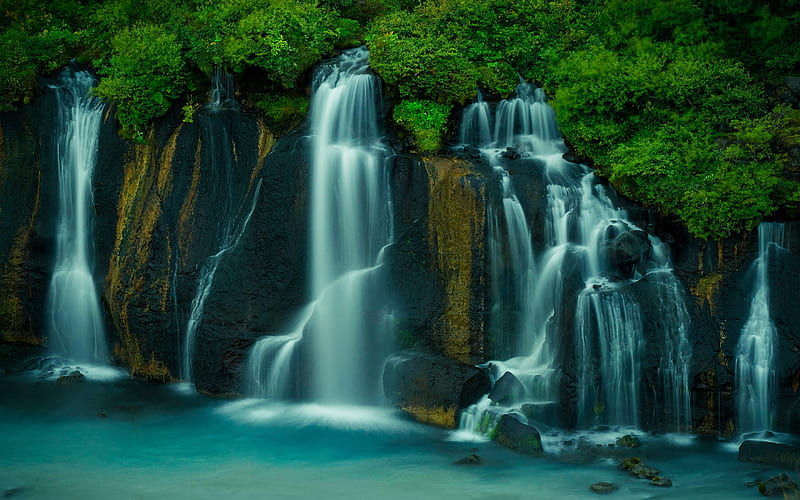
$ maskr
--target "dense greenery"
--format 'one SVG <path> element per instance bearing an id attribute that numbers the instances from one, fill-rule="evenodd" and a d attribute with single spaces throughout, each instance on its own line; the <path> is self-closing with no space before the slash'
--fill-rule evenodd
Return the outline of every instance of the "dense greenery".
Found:
<path id="1" fill-rule="evenodd" d="M 800 114 L 781 102 L 782 79 L 788 75 L 800 75 L 800 0 L 789 0 L 371 0 L 0 0 L 0 59 L 0 110 L 7 110 L 35 95 L 37 77 L 54 71 L 73 57 L 94 67 L 102 80 L 95 92 L 113 103 L 125 136 L 141 140 L 148 122 L 174 108 L 183 108 L 187 121 L 205 98 L 201 93 L 214 66 L 248 76 L 242 101 L 274 123 L 295 123 L 307 108 L 306 74 L 318 61 L 339 49 L 367 42 L 374 70 L 383 78 L 395 108 L 392 117 L 424 153 L 440 149 L 451 111 L 473 99 L 478 88 L 494 99 L 509 96 L 520 77 L 543 85 L 556 108 L 563 133 L 576 154 L 589 160 L 621 193 L 684 221 L 695 235 L 713 239 L 752 228 L 764 217 L 781 210 L 800 211 L 797 158 L 791 161 L 786 152 L 800 143 Z"/>

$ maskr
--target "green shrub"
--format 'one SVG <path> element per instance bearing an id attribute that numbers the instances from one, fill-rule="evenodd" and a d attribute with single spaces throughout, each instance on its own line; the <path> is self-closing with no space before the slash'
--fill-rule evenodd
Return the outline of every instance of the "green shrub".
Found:
<path id="1" fill-rule="evenodd" d="M 425 100 L 404 100 L 394 108 L 393 117 L 395 121 L 412 135 L 419 151 L 423 153 L 434 153 L 441 148 L 442 135 L 445 131 L 448 117 L 452 106 L 440 104 Z"/>

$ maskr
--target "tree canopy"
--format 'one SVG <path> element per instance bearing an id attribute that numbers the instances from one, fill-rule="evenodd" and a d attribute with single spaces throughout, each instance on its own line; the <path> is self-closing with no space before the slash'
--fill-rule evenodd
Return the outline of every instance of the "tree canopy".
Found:
<path id="1" fill-rule="evenodd" d="M 371 52 L 371 67 L 385 82 L 395 122 L 411 136 L 420 152 L 435 152 L 442 147 L 449 115 L 474 98 L 478 89 L 495 100 L 509 96 L 520 78 L 542 85 L 550 97 L 567 142 L 578 156 L 587 160 L 624 195 L 683 221 L 692 233 L 703 238 L 718 238 L 755 227 L 763 218 L 778 212 L 793 214 L 800 212 L 800 166 L 786 152 L 800 144 L 800 111 L 782 93 L 784 77 L 800 75 L 800 0 L 392 0 L 0 0 L 0 59 L 0 111 L 10 110 L 35 95 L 38 76 L 49 74 L 74 58 L 93 67 L 101 78 L 96 94 L 113 103 L 125 136 L 140 140 L 149 123 L 175 106 L 190 111 L 214 67 L 258 77 L 247 86 L 252 107 L 269 119 L 290 122 L 307 107 L 304 84 L 313 65 L 337 50 L 366 43 Z"/>

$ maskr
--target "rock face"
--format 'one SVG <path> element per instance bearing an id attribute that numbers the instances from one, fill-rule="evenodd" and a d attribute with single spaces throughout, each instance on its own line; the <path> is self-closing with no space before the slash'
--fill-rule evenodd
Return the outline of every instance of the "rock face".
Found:
<path id="1" fill-rule="evenodd" d="M 761 463 L 779 467 L 784 467 L 789 469 L 800 470 L 800 448 L 786 444 L 782 444 L 765 441 L 746 440 L 740 445 L 738 457 L 740 461 Z"/>
<path id="2" fill-rule="evenodd" d="M 184 123 L 176 113 L 158 120 L 142 145 L 122 141 L 110 110 L 102 126 L 94 186 L 96 279 L 108 320 L 108 337 L 117 359 L 135 374 L 166 381 L 180 379 L 186 330 L 196 303 L 199 282 L 210 259 L 220 251 L 220 226 L 233 217 L 235 233 L 252 207 L 252 216 L 237 243 L 221 257 L 197 323 L 192 361 L 196 389 L 214 395 L 240 394 L 242 369 L 249 348 L 259 336 L 280 332 L 307 301 L 308 130 L 301 128 L 277 139 L 255 115 L 229 110 L 214 116 L 201 110 L 193 123 Z M 501 210 L 500 178 L 476 149 L 466 148 L 461 158 L 396 156 L 389 167 L 394 213 L 394 243 L 385 249 L 385 269 L 391 283 L 397 348 L 412 347 L 464 365 L 435 371 L 419 418 L 452 428 L 461 407 L 465 373 L 476 373 L 473 364 L 511 357 L 515 339 L 505 338 L 521 321 L 509 278 L 519 271 L 508 264 L 491 276 L 488 250 L 491 215 Z M 54 99 L 44 88 L 34 103 L 0 116 L 0 369 L 17 369 L 21 358 L 37 354 L 46 340 L 43 311 L 53 258 L 58 179 L 54 159 Z M 751 267 L 759 251 L 756 231 L 718 242 L 704 242 L 691 237 L 685 228 L 621 199 L 633 223 L 668 243 L 691 323 L 688 334 L 693 352 L 689 372 L 693 430 L 708 436 L 735 434 L 735 349 L 748 315 L 752 292 Z M 770 310 L 778 334 L 775 427 L 779 432 L 800 429 L 800 302 L 795 281 L 800 272 L 800 223 L 786 223 L 786 250 L 775 251 L 770 260 Z M 655 311 L 661 307 L 659 284 L 646 275 L 624 290 L 641 303 L 643 341 L 639 423 L 646 429 L 665 430 L 665 422 L 674 417 L 664 403 L 660 347 L 667 327 Z M 584 286 L 581 258 L 575 253 L 565 255 L 561 284 L 564 300 L 547 325 L 560 374 L 556 424 L 574 426 L 578 369 L 575 352 L 575 299 Z M 508 150 L 498 161 L 511 177 L 529 228 L 536 255 L 544 251 L 547 197 L 542 161 Z M 633 230 L 609 237 L 603 249 L 610 266 L 609 279 L 631 278 L 653 251 L 646 232 Z M 493 399 L 503 403 L 521 398 L 518 384 L 497 383 Z M 398 382 L 386 391 L 395 402 L 411 396 L 390 393 L 405 388 Z M 303 396 L 305 373 L 296 373 L 297 396 Z M 528 406 L 526 413 L 539 415 L 550 409 Z M 494 307 L 505 308 L 502 320 L 492 319 Z M 219 165 L 231 160 L 230 176 Z M 786 82 L 795 90 L 797 79 Z"/>
<path id="3" fill-rule="evenodd" d="M 488 392 L 491 386 L 488 374 L 475 366 L 449 359 L 439 355 L 412 351 L 402 351 L 389 357 L 384 368 L 383 384 L 386 397 L 394 405 L 410 415 L 420 422 L 447 428 L 457 428 L 460 411 L 475 402 Z"/>
<path id="4" fill-rule="evenodd" d="M 526 423 L 521 422 L 517 416 L 510 414 L 505 414 L 500 417 L 494 431 L 495 435 L 495 440 L 499 443 L 515 451 L 526 454 L 536 456 L 542 456 L 544 453 L 539 432 L 532 426 Z"/>

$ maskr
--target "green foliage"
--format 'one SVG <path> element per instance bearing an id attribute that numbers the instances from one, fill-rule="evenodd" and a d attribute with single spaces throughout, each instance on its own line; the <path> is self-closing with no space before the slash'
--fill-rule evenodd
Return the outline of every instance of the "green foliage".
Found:
<path id="1" fill-rule="evenodd" d="M 266 95 L 259 99 L 254 105 L 263 112 L 269 120 L 276 124 L 297 123 L 306 115 L 309 107 L 309 99 L 304 96 L 274 95 Z"/>
<path id="2" fill-rule="evenodd" d="M 396 122 L 413 135 L 417 147 L 421 153 L 432 153 L 438 151 L 441 147 L 442 134 L 452 107 L 448 105 L 425 100 L 404 100 L 394 108 L 393 117 Z"/>
<path id="3" fill-rule="evenodd" d="M 309 2 L 290 0 L 259 0 L 246 2 L 241 0 L 225 0 L 208 4 L 196 14 L 188 36 L 190 56 L 194 63 L 207 72 L 215 65 L 239 72 L 251 66 L 264 70 L 271 79 L 285 88 L 293 88 L 301 76 L 341 41 L 353 41 L 358 30 L 357 22 L 340 18 L 334 11 Z"/>
<path id="4" fill-rule="evenodd" d="M 96 94 L 116 105 L 116 114 L 123 128 L 123 135 L 140 140 L 143 136 L 143 128 L 150 120 L 163 114 L 169 109 L 171 100 L 180 95 L 184 88 L 184 62 L 180 45 L 175 34 L 158 25 L 143 25 L 124 30 L 111 39 L 111 57 L 107 65 L 101 66 L 100 73 L 104 76 L 95 90 Z"/>

